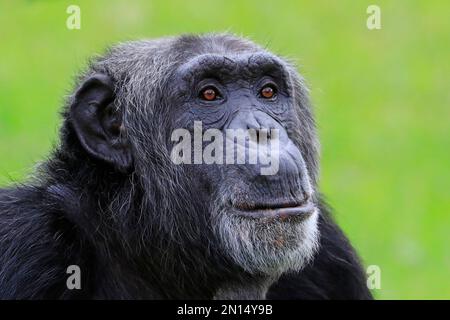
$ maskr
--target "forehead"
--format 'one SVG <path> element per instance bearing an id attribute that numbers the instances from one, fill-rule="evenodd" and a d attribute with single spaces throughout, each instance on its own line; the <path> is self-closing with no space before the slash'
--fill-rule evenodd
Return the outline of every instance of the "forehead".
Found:
<path id="1" fill-rule="evenodd" d="M 227 54 L 207 53 L 198 55 L 191 58 L 179 66 L 177 73 L 180 78 L 187 80 L 194 78 L 211 77 L 237 77 L 241 78 L 250 77 L 257 77 L 263 75 L 269 75 L 277 77 L 287 77 L 287 69 L 284 62 L 276 56 L 267 52 L 261 51 L 262 52 L 225 53 Z"/>

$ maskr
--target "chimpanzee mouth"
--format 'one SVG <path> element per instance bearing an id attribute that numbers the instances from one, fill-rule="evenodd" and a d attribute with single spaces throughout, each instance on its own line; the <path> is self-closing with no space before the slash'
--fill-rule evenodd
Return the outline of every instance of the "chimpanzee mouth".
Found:
<path id="1" fill-rule="evenodd" d="M 279 218 L 281 219 L 291 217 L 301 218 L 301 220 L 305 219 L 312 215 L 316 207 L 312 201 L 309 200 L 302 202 L 295 201 L 280 203 L 258 203 L 252 204 L 244 203 L 238 203 L 233 205 L 233 208 L 236 209 L 235 213 L 239 215 L 244 217 L 255 218 Z"/>

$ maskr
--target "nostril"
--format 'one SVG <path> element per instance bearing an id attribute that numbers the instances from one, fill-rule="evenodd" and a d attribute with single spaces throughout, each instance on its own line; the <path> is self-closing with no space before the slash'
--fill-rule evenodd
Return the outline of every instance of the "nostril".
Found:
<path id="1" fill-rule="evenodd" d="M 247 130 L 252 129 L 256 130 L 257 131 L 261 129 L 261 125 L 260 124 L 256 119 L 253 114 L 246 114 L 244 117 L 246 125 Z"/>
<path id="2" fill-rule="evenodd" d="M 261 129 L 260 125 L 256 123 L 256 124 L 251 123 L 247 123 L 246 125 L 246 129 L 248 130 L 252 129 L 257 131 Z"/>

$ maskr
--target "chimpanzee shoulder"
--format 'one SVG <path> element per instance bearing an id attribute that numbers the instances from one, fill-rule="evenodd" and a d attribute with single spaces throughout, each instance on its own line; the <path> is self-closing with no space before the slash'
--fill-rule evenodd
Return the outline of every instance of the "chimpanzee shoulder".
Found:
<path id="1" fill-rule="evenodd" d="M 25 186 L 20 186 L 12 188 L 0 190 L 0 237 L 1 241 L 0 252 L 0 299 L 36 299 L 61 298 L 65 289 L 66 268 L 75 252 L 75 243 L 72 238 L 75 233 L 71 225 L 52 204 L 46 198 L 46 192 L 41 187 Z"/>

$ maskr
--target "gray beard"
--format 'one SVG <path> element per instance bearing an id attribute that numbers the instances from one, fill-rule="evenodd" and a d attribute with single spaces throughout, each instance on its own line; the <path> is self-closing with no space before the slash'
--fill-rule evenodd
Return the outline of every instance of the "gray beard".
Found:
<path id="1" fill-rule="evenodd" d="M 216 233 L 224 252 L 238 265 L 251 274 L 264 274 L 275 278 L 288 271 L 299 271 L 311 260 L 318 248 L 319 236 L 317 221 L 319 213 L 317 208 L 310 217 L 302 221 L 295 221 L 295 217 L 288 218 L 289 220 L 272 219 L 268 218 L 255 219 L 235 215 L 224 212 L 217 212 Z"/>

